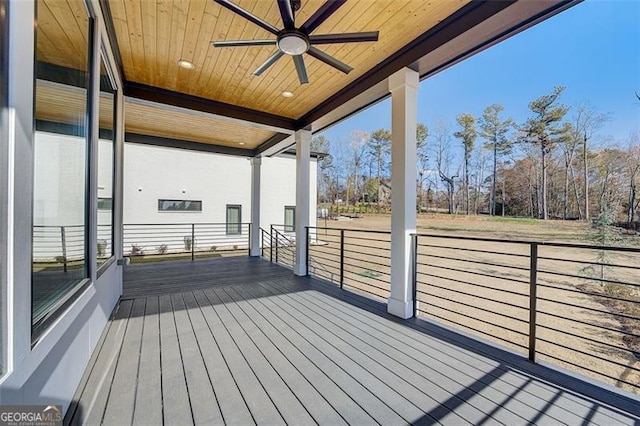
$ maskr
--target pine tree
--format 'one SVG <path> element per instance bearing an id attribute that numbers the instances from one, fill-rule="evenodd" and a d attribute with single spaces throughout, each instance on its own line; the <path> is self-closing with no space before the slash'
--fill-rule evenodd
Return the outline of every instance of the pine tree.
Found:
<path id="1" fill-rule="evenodd" d="M 476 120 L 474 116 L 468 113 L 463 113 L 458 115 L 456 119 L 461 128 L 462 129 L 454 133 L 454 136 L 462 140 L 464 151 L 464 161 L 463 176 L 466 210 L 467 216 L 470 212 L 469 180 L 469 166 L 471 154 L 474 148 L 478 133 L 475 126 Z"/>
<path id="2" fill-rule="evenodd" d="M 508 153 L 512 149 L 513 141 L 509 139 L 508 134 L 513 125 L 512 119 L 508 118 L 504 120 L 500 119 L 500 114 L 505 108 L 499 104 L 494 104 L 486 107 L 480 120 L 480 135 L 485 141 L 485 148 L 493 151 L 493 170 L 492 185 L 490 197 L 490 215 L 495 215 L 496 193 L 497 171 L 497 162 L 498 156 Z"/>
<path id="3" fill-rule="evenodd" d="M 569 110 L 569 108 L 557 102 L 566 87 L 560 86 L 556 86 L 550 94 L 544 95 L 533 101 L 529 105 L 530 110 L 534 113 L 533 117 L 528 119 L 524 128 L 527 140 L 533 144 L 538 145 L 540 151 L 541 167 L 540 165 L 541 179 L 541 203 L 539 215 L 544 220 L 548 220 L 547 183 L 547 177 L 548 157 L 557 142 L 566 136 L 567 127 L 559 125 Z"/>

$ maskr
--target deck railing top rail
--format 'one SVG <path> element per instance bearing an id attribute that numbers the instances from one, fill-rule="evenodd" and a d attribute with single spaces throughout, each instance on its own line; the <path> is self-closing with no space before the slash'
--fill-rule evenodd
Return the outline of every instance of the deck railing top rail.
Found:
<path id="1" fill-rule="evenodd" d="M 410 234 L 421 237 L 460 240 L 490 242 L 516 244 L 524 244 L 529 245 L 533 243 L 543 246 L 548 246 L 564 248 L 585 249 L 591 249 L 626 252 L 636 253 L 640 253 L 640 247 L 618 246 L 611 246 L 563 242 L 529 240 L 504 239 L 485 237 L 466 236 L 425 233 L 414 233 Z"/>

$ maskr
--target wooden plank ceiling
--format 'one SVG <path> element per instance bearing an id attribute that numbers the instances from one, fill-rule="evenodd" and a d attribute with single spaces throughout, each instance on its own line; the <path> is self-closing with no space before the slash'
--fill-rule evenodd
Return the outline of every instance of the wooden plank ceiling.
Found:
<path id="1" fill-rule="evenodd" d="M 129 100 L 126 104 L 125 132 L 137 134 L 245 149 L 256 149 L 262 142 L 274 136 L 276 132 L 257 127 L 250 124 L 241 124 L 207 114 L 189 111 L 157 104 L 136 102 Z M 79 117 L 83 117 L 86 106 L 86 89 L 38 79 L 37 83 L 38 101 L 36 105 L 36 119 L 50 122 L 75 125 Z M 99 106 L 100 128 L 110 129 L 112 125 L 112 95 L 102 92 Z"/>
<path id="2" fill-rule="evenodd" d="M 125 81 L 194 96 L 296 120 L 313 109 L 469 2 L 471 0 L 349 0 L 311 34 L 321 34 L 369 31 L 379 31 L 379 42 L 319 45 L 320 49 L 354 68 L 350 74 L 344 74 L 306 54 L 304 58 L 310 83 L 300 85 L 292 59 L 287 54 L 258 78 L 251 73 L 275 51 L 275 46 L 215 48 L 210 45 L 211 40 L 274 39 L 273 35 L 210 0 L 107 0 L 122 63 Z M 139 102 L 127 102 L 125 110 L 125 130 L 132 133 L 247 149 L 255 148 L 277 134 L 274 128 L 257 128 L 252 122 L 246 125 L 213 115 Z M 87 71 L 88 24 L 87 13 L 83 0 L 38 0 L 38 22 L 37 55 L 40 62 L 75 70 Z M 42 84 L 40 80 L 38 88 L 45 95 L 37 110 L 38 118 L 65 121 L 81 107 L 82 90 L 53 84 Z M 278 28 L 283 27 L 276 0 L 232 0 L 238 5 Z M 302 0 L 302 7 L 296 14 L 296 26 L 302 25 L 326 0 Z M 189 70 L 177 66 L 181 58 L 195 63 L 195 69 Z M 294 92 L 292 99 L 281 96 L 284 91 Z M 68 102 L 68 107 L 60 108 L 60 102 Z"/>
<path id="3" fill-rule="evenodd" d="M 308 55 L 304 55 L 310 84 L 300 85 L 292 59 L 285 56 L 258 78 L 251 73 L 275 51 L 273 46 L 217 48 L 210 46 L 211 40 L 274 39 L 273 35 L 210 0 L 186 0 L 162 1 L 140 0 L 108 0 L 122 59 L 126 80 L 296 119 L 300 117 L 442 20 L 466 4 L 470 0 L 350 0 L 325 21 L 313 34 L 370 31 L 380 30 L 379 42 L 321 45 L 320 49 L 353 67 L 354 71 L 346 75 Z M 278 28 L 283 28 L 276 0 L 234 0 L 235 3 Z M 296 24 L 300 25 L 323 4 L 325 0 L 302 0 L 302 6 L 296 16 Z M 179 67 L 177 63 L 181 58 L 195 63 L 195 69 L 187 70 Z M 282 96 L 283 91 L 292 91 L 295 96 L 289 99 Z"/>

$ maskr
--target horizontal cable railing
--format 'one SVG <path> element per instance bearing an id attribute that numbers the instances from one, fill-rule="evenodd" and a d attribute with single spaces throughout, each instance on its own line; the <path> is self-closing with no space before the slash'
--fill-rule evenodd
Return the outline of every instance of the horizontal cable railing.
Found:
<path id="1" fill-rule="evenodd" d="M 528 356 L 531 361 L 543 360 L 592 377 L 633 392 L 640 393 L 640 249 L 625 247 L 603 247 L 579 244 L 515 241 L 481 238 L 418 234 L 414 236 L 415 286 L 414 291 L 417 304 L 416 314 L 441 322 L 502 345 Z"/>
<path id="2" fill-rule="evenodd" d="M 373 296 L 377 298 L 386 300 L 390 293 L 390 232 L 386 231 L 364 230 L 356 230 L 332 228 L 308 227 L 308 266 L 310 275 L 321 278 L 336 284 L 343 288 L 347 287 Z"/>
<path id="3" fill-rule="evenodd" d="M 131 256 L 135 262 L 138 258 L 165 259 L 188 258 L 192 260 L 197 258 L 214 257 L 225 255 L 246 255 L 249 246 L 251 227 L 249 223 L 179 223 L 175 224 L 123 224 L 123 252 L 125 256 Z"/>
<path id="4" fill-rule="evenodd" d="M 296 245 L 295 233 L 292 227 L 288 225 L 271 225 L 268 234 L 268 242 L 269 260 L 290 269 L 294 269 Z M 265 246 L 263 237 L 263 251 Z"/>

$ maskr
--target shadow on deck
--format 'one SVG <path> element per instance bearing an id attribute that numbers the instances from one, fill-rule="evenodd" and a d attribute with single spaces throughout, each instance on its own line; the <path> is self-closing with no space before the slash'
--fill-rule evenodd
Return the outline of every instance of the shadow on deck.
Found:
<path id="1" fill-rule="evenodd" d="M 559 424 L 640 424 L 640 405 L 637 399 L 628 398 L 539 365 L 532 365 L 522 358 L 420 319 L 402 321 L 387 314 L 385 305 L 318 280 L 293 276 L 291 271 L 259 259 L 246 257 L 132 266 L 126 269 L 124 294 L 97 347 L 65 419 L 67 423 L 80 424 L 327 424 Z"/>

